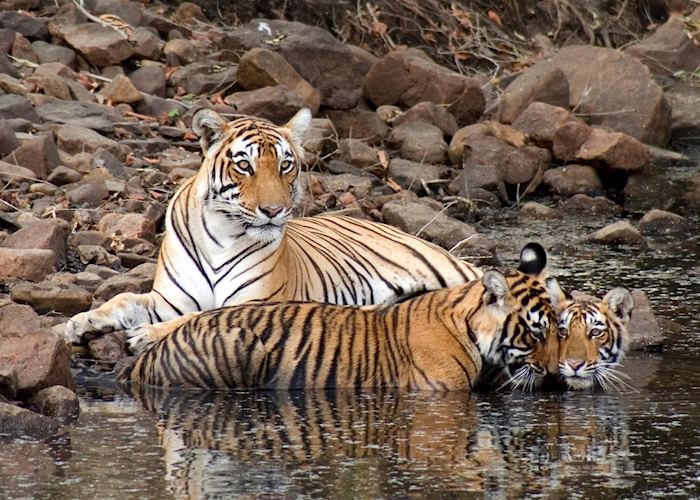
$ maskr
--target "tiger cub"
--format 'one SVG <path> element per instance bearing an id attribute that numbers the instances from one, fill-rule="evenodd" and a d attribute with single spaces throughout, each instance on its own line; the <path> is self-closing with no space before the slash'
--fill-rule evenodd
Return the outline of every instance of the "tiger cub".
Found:
<path id="1" fill-rule="evenodd" d="M 214 111 L 205 108 L 193 116 L 193 129 L 200 137 L 204 159 L 199 173 L 185 181 L 173 196 L 165 217 L 165 231 L 158 259 L 152 291 L 143 294 L 124 293 L 114 297 L 98 308 L 75 315 L 66 325 L 65 336 L 69 342 L 82 343 L 84 336 L 174 320 L 186 314 L 240 304 L 255 300 L 270 301 L 304 300 L 346 305 L 366 305 L 392 302 L 406 295 L 462 284 L 481 276 L 481 270 L 452 256 L 444 249 L 390 226 L 366 220 L 335 215 L 289 218 L 303 192 L 298 178 L 301 171 L 300 142 L 311 121 L 311 113 L 304 108 L 283 127 L 262 120 L 246 117 L 228 122 Z"/>
<path id="2" fill-rule="evenodd" d="M 511 369 L 530 370 L 528 387 L 535 387 L 545 374 L 555 372 L 557 359 L 556 316 L 549 299 L 548 289 L 556 284 L 556 280 L 542 276 L 547 257 L 540 245 L 531 243 L 522 250 L 519 268 L 504 275 L 494 270 L 487 271 L 481 278 L 460 286 L 429 292 L 394 305 L 351 307 L 308 302 L 252 303 L 203 313 L 181 321 L 174 331 L 158 331 L 159 325 L 142 327 L 152 334 L 140 333 L 138 346 L 146 349 L 137 357 L 134 367 L 120 377 L 142 385 L 212 388 L 251 388 L 272 389 L 397 387 L 421 390 L 470 390 L 477 383 L 483 362 L 503 368 L 510 377 Z M 144 337 L 155 343 L 149 346 Z"/>
<path id="3" fill-rule="evenodd" d="M 627 328 L 634 305 L 633 296 L 627 288 L 619 287 L 611 289 L 601 301 L 583 300 L 575 300 L 561 289 L 556 290 L 556 285 L 551 288 L 552 298 L 558 311 L 559 365 L 559 376 L 568 388 L 578 390 L 600 387 L 606 390 L 621 385 L 627 385 L 617 368 L 624 355 L 629 341 Z"/>

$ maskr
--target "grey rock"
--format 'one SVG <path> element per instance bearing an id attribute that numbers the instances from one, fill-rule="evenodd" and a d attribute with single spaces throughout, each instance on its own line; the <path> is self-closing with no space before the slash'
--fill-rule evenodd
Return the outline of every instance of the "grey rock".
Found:
<path id="1" fill-rule="evenodd" d="M 186 92 L 194 95 L 198 95 L 223 91 L 231 87 L 235 83 L 236 67 L 227 66 L 223 67 L 216 66 L 206 63 L 195 62 L 182 67 L 171 74 L 170 80 L 173 85 L 184 88 Z"/>
<path id="2" fill-rule="evenodd" d="M 548 170 L 544 174 L 544 182 L 552 192 L 564 196 L 571 196 L 575 194 L 586 194 L 590 196 L 601 196 L 603 193 L 603 188 L 601 180 L 596 170 L 590 166 L 584 165 L 569 165 Z"/>
<path id="3" fill-rule="evenodd" d="M 0 119 L 11 119 L 22 118 L 27 120 L 32 123 L 40 123 L 41 121 L 30 101 L 23 96 L 11 94 L 0 95 Z"/>
<path id="4" fill-rule="evenodd" d="M 421 191 L 424 182 L 429 183 L 440 180 L 445 180 L 449 172 L 447 168 L 426 163 L 416 162 L 399 158 L 395 158 L 390 161 L 387 175 L 404 189 L 410 189 L 414 191 Z"/>
<path id="5" fill-rule="evenodd" d="M 625 245 L 643 247 L 647 246 L 646 241 L 636 228 L 628 221 L 624 220 L 608 225 L 596 232 L 589 237 L 590 241 L 604 245 Z"/>
<path id="6" fill-rule="evenodd" d="M 0 434 L 18 438 L 45 439 L 58 433 L 60 427 L 58 422 L 53 419 L 37 413 L 13 405 L 0 402 Z"/>
<path id="7" fill-rule="evenodd" d="M 36 107 L 36 111 L 43 121 L 79 126 L 102 132 L 113 132 L 114 124 L 120 117 L 113 108 L 95 103 L 72 101 L 64 101 L 56 99 L 52 99 Z"/>
<path id="8" fill-rule="evenodd" d="M 19 12 L 9 11 L 0 12 L 0 27 L 11 29 L 27 38 L 31 40 L 46 39 L 49 35 L 46 23 L 42 19 Z"/>
<path id="9" fill-rule="evenodd" d="M 40 64 L 55 62 L 61 63 L 71 68 L 75 69 L 77 62 L 77 55 L 75 51 L 67 47 L 49 43 L 42 40 L 38 40 L 33 42 L 32 43 L 32 47 L 38 58 Z"/>
<path id="10" fill-rule="evenodd" d="M 142 92 L 163 98 L 166 98 L 166 79 L 163 71 L 158 65 L 145 65 L 132 72 L 129 76 L 135 87 Z"/>
<path id="11" fill-rule="evenodd" d="M 646 213 L 639 222 L 638 227 L 641 233 L 646 236 L 663 236 L 684 237 L 693 233 L 696 228 L 694 224 L 688 219 L 676 214 L 661 210 L 655 209 Z"/>
<path id="12" fill-rule="evenodd" d="M 79 403 L 78 396 L 71 390 L 63 386 L 58 385 L 43 389 L 29 399 L 28 403 L 34 411 L 46 416 L 55 418 L 62 422 L 68 423 L 76 421 L 79 415 Z"/>
<path id="13" fill-rule="evenodd" d="M 533 102 L 541 102 L 565 108 L 569 106 L 569 85 L 563 72 L 550 61 L 541 61 L 527 69 L 511 83 L 506 88 L 501 98 L 500 107 L 500 121 L 507 123 L 513 123 L 521 113 Z"/>
<path id="14" fill-rule="evenodd" d="M 236 92 L 228 95 L 225 100 L 237 113 L 260 117 L 277 124 L 283 124 L 293 117 L 298 110 L 306 106 L 306 102 L 302 96 L 283 85 L 273 86 L 249 91 Z"/>
<path id="15" fill-rule="evenodd" d="M 387 142 L 392 146 L 400 149 L 400 153 L 403 158 L 414 161 L 423 161 L 427 163 L 445 163 L 447 160 L 447 144 L 444 139 L 442 130 L 435 126 L 430 124 L 419 122 L 409 122 L 394 128 L 387 138 Z"/>
<path id="16" fill-rule="evenodd" d="M 561 208 L 562 212 L 571 214 L 584 215 L 615 215 L 622 212 L 622 207 L 613 202 L 613 201 L 601 196 L 593 197 L 583 194 L 576 194 L 562 203 Z"/>
<path id="17" fill-rule="evenodd" d="M 43 281 L 39 283 L 20 282 L 11 288 L 11 299 L 18 303 L 31 305 L 34 310 L 41 314 L 52 312 L 59 312 L 71 316 L 89 309 L 92 302 L 92 294 L 79 286 L 67 283 L 57 283 L 49 281 Z"/>

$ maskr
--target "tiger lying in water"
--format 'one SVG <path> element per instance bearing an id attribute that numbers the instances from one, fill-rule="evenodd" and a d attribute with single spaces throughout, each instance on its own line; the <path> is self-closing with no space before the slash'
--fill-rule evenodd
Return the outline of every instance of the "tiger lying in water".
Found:
<path id="1" fill-rule="evenodd" d="M 304 302 L 246 304 L 198 314 L 191 318 L 182 318 L 173 332 L 159 325 L 142 327 L 132 350 L 143 349 L 132 368 L 120 376 L 135 384 L 211 388 L 253 388 L 276 389 L 372 387 L 398 387 L 422 390 L 470 390 L 477 383 L 483 362 L 502 368 L 509 377 L 517 371 L 525 388 L 537 387 L 547 372 L 554 374 L 557 368 L 556 316 L 547 292 L 557 287 L 556 280 L 542 276 L 546 260 L 544 250 L 538 244 L 529 244 L 522 250 L 519 268 L 504 275 L 494 270 L 487 271 L 480 279 L 460 286 L 426 293 L 398 304 L 360 307 L 350 307 Z"/>
<path id="2" fill-rule="evenodd" d="M 211 110 L 200 110 L 193 116 L 193 129 L 199 136 L 204 155 L 203 165 L 197 175 L 185 181 L 172 198 L 165 219 L 165 233 L 161 247 L 152 291 L 144 294 L 123 293 L 113 298 L 99 308 L 76 315 L 66 325 L 65 336 L 70 342 L 81 343 L 85 335 L 125 329 L 172 320 L 188 313 L 244 303 L 255 300 L 270 301 L 301 300 L 353 305 L 388 303 L 417 292 L 459 285 L 482 276 L 479 268 L 451 256 L 446 250 L 387 225 L 348 217 L 329 215 L 288 220 L 301 192 L 298 179 L 300 168 L 299 142 L 311 120 L 311 113 L 303 108 L 285 127 L 279 127 L 263 120 L 243 118 L 228 122 Z"/>
<path id="3" fill-rule="evenodd" d="M 559 375 L 569 389 L 579 390 L 600 387 L 607 390 L 618 385 L 628 385 L 621 377 L 625 376 L 616 369 L 623 357 L 628 345 L 628 336 L 627 327 L 634 304 L 633 296 L 627 288 L 617 287 L 609 291 L 601 301 L 575 300 L 561 289 L 556 282 L 550 288 L 558 313 L 559 361 Z"/>

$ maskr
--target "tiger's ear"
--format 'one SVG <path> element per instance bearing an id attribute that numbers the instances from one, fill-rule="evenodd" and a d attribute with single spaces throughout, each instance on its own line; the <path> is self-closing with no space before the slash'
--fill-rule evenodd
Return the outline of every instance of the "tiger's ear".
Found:
<path id="1" fill-rule="evenodd" d="M 205 155 L 209 147 L 217 139 L 227 122 L 225 119 L 212 109 L 204 108 L 194 113 L 192 120 L 192 130 L 199 138 L 199 142 L 203 152 Z"/>
<path id="2" fill-rule="evenodd" d="M 312 117 L 312 114 L 309 108 L 301 108 L 283 127 L 287 129 L 289 137 L 294 144 L 301 147 L 303 144 L 304 137 L 310 125 Z"/>
<path id="3" fill-rule="evenodd" d="M 550 276 L 546 278 L 545 283 L 545 287 L 547 291 L 549 297 L 555 310 L 559 311 L 562 307 L 562 303 L 572 300 L 572 296 L 566 291 L 562 288 L 560 284 L 556 278 Z"/>
<path id="4" fill-rule="evenodd" d="M 547 256 L 543 247 L 539 244 L 534 242 L 530 242 L 521 250 L 518 270 L 526 274 L 538 275 L 545 267 L 547 263 Z"/>
<path id="5" fill-rule="evenodd" d="M 609 291 L 604 297 L 602 302 L 606 304 L 608 308 L 618 319 L 624 323 L 629 321 L 634 304 L 634 299 L 630 291 L 623 287 L 616 287 Z"/>
<path id="6" fill-rule="evenodd" d="M 507 297 L 510 293 L 510 288 L 505 277 L 499 271 L 493 270 L 487 270 L 481 278 L 481 281 L 484 287 L 483 302 L 487 305 L 491 306 L 504 307 Z"/>

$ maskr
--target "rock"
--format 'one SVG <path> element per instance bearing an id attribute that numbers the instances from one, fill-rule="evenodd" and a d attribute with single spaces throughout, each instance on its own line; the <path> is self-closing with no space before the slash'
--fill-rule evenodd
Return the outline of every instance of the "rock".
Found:
<path id="1" fill-rule="evenodd" d="M 612 169 L 627 172 L 633 172 L 641 170 L 647 165 L 649 158 L 649 152 L 646 146 L 629 135 L 617 132 L 611 132 L 601 129 L 593 128 L 588 136 L 575 155 L 575 159 L 600 163 Z"/>
<path id="2" fill-rule="evenodd" d="M 78 172 L 68 167 L 60 165 L 54 169 L 47 177 L 47 181 L 55 185 L 60 186 L 67 184 L 78 182 L 81 179 L 82 175 Z"/>
<path id="3" fill-rule="evenodd" d="M 317 154 L 325 154 L 330 153 L 335 144 L 333 140 L 335 134 L 332 122 L 325 118 L 313 118 L 311 123 L 304 136 L 302 145 L 305 150 Z"/>
<path id="4" fill-rule="evenodd" d="M 625 209 L 629 211 L 646 211 L 655 208 L 666 210 L 672 208 L 674 204 L 683 194 L 684 186 L 656 172 L 646 170 L 629 176 L 623 191 Z"/>
<path id="5" fill-rule="evenodd" d="M 534 202 L 526 202 L 519 210 L 520 215 L 527 218 L 539 220 L 547 220 L 560 218 L 559 213 L 554 209 L 542 204 Z"/>
<path id="6" fill-rule="evenodd" d="M 321 97 L 318 91 L 311 86 L 279 53 L 263 48 L 253 48 L 244 54 L 239 61 L 237 76 L 238 83 L 246 90 L 255 90 L 263 87 L 283 85 L 304 99 L 305 105 L 310 108 L 313 114 L 317 114 L 320 104 Z"/>
<path id="7" fill-rule="evenodd" d="M 421 191 L 423 187 L 423 182 L 432 182 L 438 180 L 445 180 L 450 172 L 447 168 L 434 165 L 424 162 L 415 162 L 399 158 L 395 158 L 390 161 L 387 175 L 404 189 L 411 189 L 414 191 Z"/>
<path id="8" fill-rule="evenodd" d="M 114 128 L 114 123 L 120 119 L 119 116 L 113 108 L 94 103 L 71 101 L 62 101 L 57 99 L 53 99 L 37 106 L 36 111 L 43 121 L 65 124 L 69 124 L 72 126 L 78 126 L 102 132 L 112 132 Z"/>
<path id="9" fill-rule="evenodd" d="M 28 438 L 34 440 L 44 440 L 58 433 L 59 429 L 59 424 L 56 420 L 34 412 L 9 404 L 0 402 L 0 434 L 6 436 L 17 438 Z"/>
<path id="10" fill-rule="evenodd" d="M 46 95 L 62 100 L 72 100 L 71 88 L 63 78 L 58 76 L 37 76 L 28 78 L 26 81 L 34 86 L 36 90 L 41 90 Z"/>
<path id="11" fill-rule="evenodd" d="M 152 242 L 155 237 L 155 226 L 152 220 L 140 214 L 134 213 L 123 214 L 117 213 L 111 213 L 104 216 L 100 221 L 98 227 L 101 232 L 108 235 L 116 234 L 123 238 L 139 238 Z"/>
<path id="12" fill-rule="evenodd" d="M 20 282 L 11 288 L 11 299 L 18 303 L 31 305 L 34 310 L 42 315 L 51 312 L 59 312 L 66 315 L 71 316 L 89 309 L 92 302 L 92 294 L 77 285 L 67 284 L 60 284 L 48 281 L 43 281 L 39 283 Z"/>
<path id="13" fill-rule="evenodd" d="M 36 40 L 48 38 L 49 33 L 45 22 L 36 17 L 28 15 L 28 13 L 24 13 L 11 11 L 0 12 L 0 26 L 6 29 L 11 29 L 25 37 L 31 40 Z"/>
<path id="14" fill-rule="evenodd" d="M 117 75 L 113 80 L 102 88 L 98 93 L 98 94 L 108 101 L 116 104 L 121 103 L 133 104 L 142 100 L 142 96 L 141 93 L 127 76 L 121 75 Z"/>
<path id="15" fill-rule="evenodd" d="M 91 166 L 94 168 L 105 168 L 111 175 L 117 179 L 126 179 L 129 177 L 122 162 L 109 151 L 104 149 L 97 149 L 91 160 Z"/>
<path id="16" fill-rule="evenodd" d="M 398 127 L 404 124 L 415 122 L 425 123 L 436 126 L 441 129 L 444 135 L 451 137 L 459 128 L 457 121 L 453 115 L 447 111 L 444 107 L 429 101 L 424 101 L 416 104 L 409 109 L 392 120 L 394 127 Z M 377 110 L 378 115 L 380 110 Z"/>
<path id="17" fill-rule="evenodd" d="M 17 375 L 16 370 L 11 366 L 2 366 L 0 369 L 0 401 L 4 398 L 11 400 L 16 399 L 18 386 Z"/>
<path id="18" fill-rule="evenodd" d="M 506 87 L 500 101 L 499 120 L 504 123 L 513 123 L 528 106 L 534 102 L 540 102 L 567 109 L 569 105 L 569 87 L 564 73 L 550 61 L 545 60 L 537 63 L 526 70 Z"/>
<path id="19" fill-rule="evenodd" d="M 127 39 L 114 29 L 95 23 L 84 23 L 71 26 L 64 31 L 63 35 L 66 42 L 80 53 L 92 64 L 101 67 L 117 64 L 133 55 L 133 50 Z"/>
<path id="20" fill-rule="evenodd" d="M 475 234 L 460 242 L 450 250 L 451 255 L 459 259 L 465 260 L 470 263 L 483 268 L 488 268 L 502 265 L 496 255 L 496 245 L 491 241 L 479 234 Z"/>
<path id="21" fill-rule="evenodd" d="M 644 291 L 640 290 L 632 290 L 632 295 L 634 299 L 634 306 L 628 326 L 628 330 L 630 338 L 630 343 L 629 348 L 632 350 L 657 350 L 665 343 L 665 337 L 661 330 L 660 326 L 651 306 L 650 302 Z"/>
<path id="22" fill-rule="evenodd" d="M 38 58 L 40 64 L 56 62 L 63 64 L 68 67 L 75 69 L 77 60 L 77 55 L 75 51 L 67 47 L 48 43 L 42 40 L 38 40 L 33 42 L 32 43 L 32 47 Z"/>
<path id="23" fill-rule="evenodd" d="M 685 217 L 669 212 L 657 209 L 653 209 L 646 213 L 639 222 L 638 227 L 641 233 L 646 236 L 676 236 L 683 237 L 693 232 L 695 228 L 693 223 Z"/>
<path id="24" fill-rule="evenodd" d="M 377 115 L 381 118 L 381 120 L 388 124 L 393 124 L 394 121 L 400 117 L 403 113 L 400 107 L 392 105 L 382 105 L 377 107 L 376 111 Z M 422 103 L 418 103 L 417 106 Z"/>
<path id="25" fill-rule="evenodd" d="M 35 173 L 35 177 L 39 179 L 46 179 L 48 175 L 60 162 L 57 148 L 52 135 L 51 134 L 40 136 L 25 142 L 1 161 L 14 164 L 30 169 Z"/>
<path id="26" fill-rule="evenodd" d="M 119 268 L 121 265 L 121 261 L 117 256 L 109 254 L 105 248 L 97 245 L 79 245 L 76 250 L 80 259 L 83 264 L 96 264 L 100 266 L 107 266 L 113 268 Z"/>
<path id="27" fill-rule="evenodd" d="M 127 292 L 140 294 L 150 291 L 153 281 L 153 277 L 147 277 L 125 274 L 109 278 L 96 288 L 94 295 L 94 299 L 99 300 L 106 301 L 121 293 L 127 293 Z"/>
<path id="28" fill-rule="evenodd" d="M 92 264 L 88 264 L 85 268 L 85 272 L 94 274 L 100 276 L 104 280 L 105 280 L 114 276 L 118 276 L 120 273 L 111 268 L 103 266 Z"/>
<path id="29" fill-rule="evenodd" d="M 190 64 L 201 59 L 202 56 L 196 46 L 189 40 L 181 38 L 176 38 L 168 41 L 163 48 L 163 52 L 166 57 L 166 62 L 168 62 L 170 66 L 177 66 Z"/>
<path id="30" fill-rule="evenodd" d="M 523 111 L 518 116 L 512 124 L 512 127 L 526 134 L 536 144 L 542 147 L 551 148 L 555 141 L 555 136 L 558 130 L 565 125 L 574 122 L 585 126 L 582 121 L 571 114 L 567 109 L 540 102 L 533 102 Z"/>
<path id="31" fill-rule="evenodd" d="M 667 76 L 672 76 L 680 71 L 692 73 L 700 66 L 700 49 L 696 40 L 686 27 L 687 23 L 698 22 L 700 18 L 700 9 L 696 9 L 688 18 L 677 16 L 670 17 L 667 22 L 661 25 L 651 34 L 638 42 L 627 47 L 625 53 L 637 58 L 651 69 L 656 74 Z"/>
<path id="32" fill-rule="evenodd" d="M 0 89 L 4 90 L 7 94 L 16 94 L 23 95 L 27 94 L 30 90 L 29 86 L 24 83 L 32 83 L 31 77 L 24 82 L 20 79 L 14 78 L 8 74 L 0 73 Z"/>
<path id="33" fill-rule="evenodd" d="M 103 136 L 93 130 L 82 126 L 70 124 L 66 124 L 59 127 L 56 131 L 57 144 L 59 149 L 69 154 L 76 154 L 84 152 L 93 153 L 100 149 L 105 149 L 122 161 L 125 159 L 129 149 L 113 140 Z"/>
<path id="34" fill-rule="evenodd" d="M 599 196 L 603 194 L 603 187 L 599 176 L 595 169 L 589 166 L 583 165 L 567 165 L 567 166 L 550 169 L 544 173 L 544 183 L 555 193 L 564 196 L 570 196 L 581 193 L 591 196 Z"/>
<path id="35" fill-rule="evenodd" d="M 0 120 L 0 156 L 5 156 L 14 150 L 19 147 L 19 142 L 16 138 L 15 132 L 7 126 L 7 120 Z"/>
<path id="36" fill-rule="evenodd" d="M 271 42 L 281 55 L 297 72 L 304 79 L 320 93 L 322 106 L 333 109 L 350 109 L 356 105 L 361 95 L 360 83 L 362 79 L 361 66 L 353 62 L 353 55 L 349 48 L 325 30 L 300 23 L 277 20 L 254 19 L 245 25 L 235 28 L 223 38 L 222 48 L 238 51 L 242 49 L 249 50 L 255 47 L 269 47 Z"/>
<path id="37" fill-rule="evenodd" d="M 368 169 L 379 165 L 378 150 L 357 139 L 343 139 L 339 141 L 336 159 L 350 164 L 361 169 Z"/>
<path id="38" fill-rule="evenodd" d="M 66 191 L 66 195 L 72 206 L 89 207 L 97 207 L 109 196 L 109 192 L 104 181 L 100 179 L 83 180 L 80 184 L 71 189 Z"/>
<path id="39" fill-rule="evenodd" d="M 447 159 L 447 144 L 444 140 L 442 131 L 436 126 L 420 122 L 411 122 L 395 127 L 389 135 L 387 141 L 391 146 L 399 148 L 401 156 L 406 159 L 416 161 L 423 161 L 429 163 L 445 163 Z"/>
<path id="40" fill-rule="evenodd" d="M 338 160 L 330 160 L 325 166 L 327 171 L 334 174 L 352 174 L 352 176 L 365 178 L 370 180 L 374 188 L 381 187 L 384 185 L 380 178 L 367 170 L 360 169 L 348 163 Z M 332 182 L 331 185 L 338 186 L 344 186 L 351 177 L 347 177 L 344 181 L 338 182 Z M 321 190 L 319 193 L 320 194 L 326 191 Z"/>
<path id="41" fill-rule="evenodd" d="M 681 82 L 674 82 L 671 86 L 665 89 L 666 96 L 672 106 L 671 127 L 671 141 L 695 146 L 700 145 L 700 93 L 697 86 L 693 85 L 689 85 Z"/>
<path id="42" fill-rule="evenodd" d="M 591 235 L 589 239 L 593 242 L 605 245 L 625 245 L 646 247 L 646 243 L 643 237 L 635 227 L 628 221 L 622 220 L 608 225 Z"/>
<path id="43" fill-rule="evenodd" d="M 129 41 L 131 42 L 135 56 L 148 60 L 159 60 L 162 54 L 165 44 L 157 35 L 147 28 L 137 27 L 129 37 Z"/>
<path id="44" fill-rule="evenodd" d="M 465 167 L 449 185 L 449 191 L 463 197 L 468 197 L 469 190 L 477 188 L 497 193 L 499 198 L 505 200 L 507 196 L 504 183 L 498 169 L 490 165 L 476 164 L 472 164 Z"/>
<path id="45" fill-rule="evenodd" d="M 347 173 L 332 175 L 320 175 L 316 176 L 318 180 L 325 189 L 325 192 L 352 192 L 357 199 L 361 199 L 367 197 L 373 186 L 375 177 L 363 172 L 364 175 L 355 175 Z"/>
<path id="46" fill-rule="evenodd" d="M 651 79 L 648 68 L 631 56 L 616 50 L 590 46 L 569 46 L 563 48 L 553 56 L 552 61 L 566 76 L 570 91 L 570 106 L 586 117 L 587 124 L 601 126 L 625 133 L 644 143 L 662 146 L 666 144 L 669 138 L 671 111 L 669 105 L 664 96 L 662 88 Z M 590 67 L 596 67 L 595 73 L 590 71 Z"/>
<path id="47" fill-rule="evenodd" d="M 457 120 L 460 125 L 467 125 L 477 120 L 485 108 L 485 99 L 479 83 L 476 79 L 466 77 L 439 65 L 418 49 L 402 49 L 392 51 L 377 62 L 366 75 L 363 82 L 363 95 L 377 106 L 388 104 L 401 104 L 409 106 L 425 101 L 448 105 L 447 109 Z"/>
<path id="48" fill-rule="evenodd" d="M 133 27 L 141 25 L 144 18 L 142 5 L 138 2 L 131 0 L 97 0 L 95 3 L 93 14 L 97 15 L 110 14 L 118 14 L 118 17 Z"/>
<path id="49" fill-rule="evenodd" d="M 382 215 L 386 223 L 393 225 L 406 232 L 426 239 L 447 249 L 451 249 L 463 240 L 476 234 L 475 230 L 470 226 L 446 215 L 438 209 L 420 202 L 404 201 L 397 200 L 385 203 L 382 208 Z"/>
<path id="50" fill-rule="evenodd" d="M 360 110 L 340 111 L 331 110 L 326 112 L 327 117 L 331 120 L 340 138 L 351 138 L 360 139 L 366 141 L 370 144 L 375 144 L 385 137 L 389 131 L 389 127 L 382 121 L 376 113 L 369 111 Z"/>
<path id="51" fill-rule="evenodd" d="M 272 87 L 266 87 L 250 91 L 237 92 L 230 94 L 225 98 L 225 102 L 233 108 L 237 113 L 260 117 L 277 124 L 284 124 L 295 115 L 297 111 L 306 105 L 305 100 L 299 94 L 283 85 Z"/>
<path id="52" fill-rule="evenodd" d="M 36 64 L 38 63 L 38 57 L 34 52 L 30 41 L 25 37 L 18 32 L 12 47 L 11 54 L 13 58 L 24 60 Z"/>
<path id="53" fill-rule="evenodd" d="M 235 82 L 236 66 L 225 67 L 196 62 L 182 67 L 173 72 L 170 77 L 170 81 L 174 86 L 183 88 L 186 92 L 194 95 L 198 95 L 223 91 L 232 87 Z"/>
<path id="54" fill-rule="evenodd" d="M 43 249 L 52 251 L 54 255 L 54 265 L 57 269 L 64 263 L 66 250 L 66 229 L 63 227 L 64 221 L 54 220 L 46 220 L 31 224 L 18 230 L 9 236 L 1 245 L 6 248 L 25 249 Z"/>
<path id="55" fill-rule="evenodd" d="M 61 385 L 73 389 L 74 383 L 70 370 L 70 350 L 62 337 L 42 326 L 39 318 L 29 306 L 16 304 L 9 301 L 0 304 L 0 366 L 13 366 L 17 375 L 17 388 L 19 397 L 25 397 L 47 387 Z"/>
<path id="56" fill-rule="evenodd" d="M 622 207 L 610 200 L 602 196 L 592 197 L 585 194 L 576 194 L 562 203 L 561 208 L 563 212 L 572 214 L 601 215 L 616 215 L 622 212 Z"/>
<path id="57" fill-rule="evenodd" d="M 0 248 L 0 276 L 20 278 L 31 281 L 40 281 L 54 271 L 54 266 L 55 256 L 52 250 L 32 249 Z"/>
<path id="58" fill-rule="evenodd" d="M 75 279 L 75 284 L 89 291 L 90 292 L 94 292 L 97 287 L 105 280 L 98 275 L 93 273 L 87 272 L 81 272 L 74 275 Z"/>
<path id="59" fill-rule="evenodd" d="M 34 411 L 46 416 L 56 418 L 61 421 L 67 423 L 77 421 L 79 414 L 79 401 L 77 395 L 69 389 L 63 386 L 58 385 L 43 389 L 29 399 L 28 403 Z"/>
<path id="60" fill-rule="evenodd" d="M 577 154 L 582 145 L 584 144 L 591 134 L 593 129 L 586 124 L 576 121 L 571 121 L 563 124 L 554 132 L 552 147 L 552 152 L 556 158 L 566 161 L 572 161 L 577 158 Z"/>
<path id="61" fill-rule="evenodd" d="M 88 342 L 88 346 L 93 358 L 100 361 L 110 363 L 114 363 L 128 355 L 124 337 L 120 332 L 110 332 L 95 338 Z"/>
<path id="62" fill-rule="evenodd" d="M 166 98 L 166 78 L 162 69 L 156 65 L 146 65 L 137 69 L 133 72 L 129 76 L 133 84 L 139 91 L 163 98 Z"/>
<path id="63" fill-rule="evenodd" d="M 41 121 L 30 101 L 26 98 L 19 95 L 7 94 L 9 95 L 0 95 L 0 119 L 11 119 L 22 118 L 32 123 L 40 123 Z"/>

